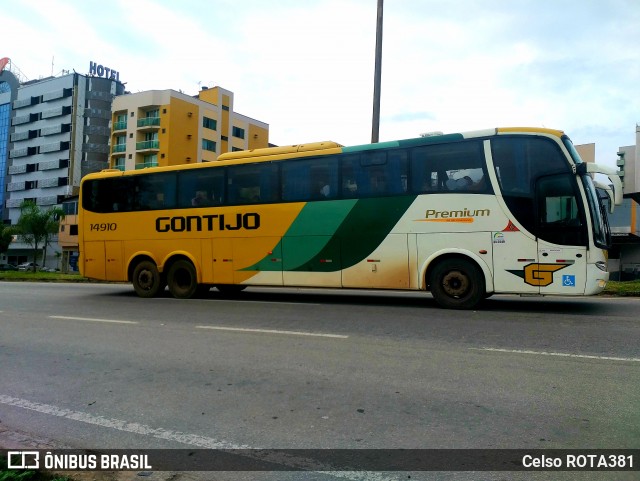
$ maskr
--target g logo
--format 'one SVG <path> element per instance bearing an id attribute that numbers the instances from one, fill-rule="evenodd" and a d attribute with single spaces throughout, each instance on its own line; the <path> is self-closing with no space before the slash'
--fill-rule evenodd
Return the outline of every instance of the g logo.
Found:
<path id="1" fill-rule="evenodd" d="M 553 273 L 568 266 L 570 264 L 539 264 L 535 263 L 525 266 L 524 271 L 524 277 L 525 283 L 535 286 L 545 287 L 553 283 Z"/>

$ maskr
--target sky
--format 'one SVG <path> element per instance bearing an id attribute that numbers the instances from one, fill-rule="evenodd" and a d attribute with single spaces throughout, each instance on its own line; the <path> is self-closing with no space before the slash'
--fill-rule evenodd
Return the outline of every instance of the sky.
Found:
<path id="1" fill-rule="evenodd" d="M 0 0 L 0 57 L 6 57 L 31 81 L 67 70 L 88 74 L 91 60 L 117 71 L 129 92 L 171 89 L 195 96 L 202 87 L 220 86 L 234 93 L 234 111 L 269 124 L 271 142 L 281 146 L 329 139 L 348 146 L 371 142 L 377 0 L 103 0 Z M 635 145 L 635 125 L 640 122 L 640 0 L 385 0 L 384 5 L 381 99 L 380 141 L 418 137 L 421 133 L 438 131 L 449 133 L 508 126 L 533 126 L 564 130 L 576 144 L 596 143 L 596 162 L 614 166 L 619 146 Z"/>

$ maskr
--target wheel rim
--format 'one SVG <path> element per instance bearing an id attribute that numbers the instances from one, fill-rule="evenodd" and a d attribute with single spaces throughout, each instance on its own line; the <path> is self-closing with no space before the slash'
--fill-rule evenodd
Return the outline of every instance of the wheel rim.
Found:
<path id="1" fill-rule="evenodd" d="M 148 270 L 142 270 L 138 276 L 138 284 L 143 290 L 148 291 L 152 289 L 154 284 L 154 276 L 152 272 Z"/>
<path id="2" fill-rule="evenodd" d="M 459 270 L 453 270 L 455 271 L 450 271 L 443 276 L 442 285 L 443 289 L 447 295 L 454 297 L 463 297 L 468 291 L 470 284 L 469 277 Z"/>

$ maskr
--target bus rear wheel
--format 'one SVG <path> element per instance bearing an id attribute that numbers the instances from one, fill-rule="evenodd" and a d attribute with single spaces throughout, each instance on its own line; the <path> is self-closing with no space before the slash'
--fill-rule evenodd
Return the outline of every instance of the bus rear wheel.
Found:
<path id="1" fill-rule="evenodd" d="M 186 260 L 180 259 L 173 263 L 169 268 L 167 276 L 167 280 L 170 292 L 175 298 L 184 299 L 188 299 L 193 297 L 197 294 L 198 290 L 197 275 L 196 270 L 192 263 Z"/>
<path id="2" fill-rule="evenodd" d="M 132 283 L 135 291 L 138 296 L 144 298 L 150 298 L 154 297 L 163 290 L 166 285 L 163 280 L 163 278 L 159 272 L 156 265 L 151 261 L 146 260 L 137 264 L 133 272 L 132 279 Z"/>
<path id="3" fill-rule="evenodd" d="M 485 291 L 482 273 L 476 264 L 466 259 L 458 258 L 456 259 L 447 259 L 438 263 L 433 269 L 430 278 L 430 287 L 432 295 L 435 299 L 442 307 L 455 309 L 471 309 L 477 305 L 485 296 Z"/>

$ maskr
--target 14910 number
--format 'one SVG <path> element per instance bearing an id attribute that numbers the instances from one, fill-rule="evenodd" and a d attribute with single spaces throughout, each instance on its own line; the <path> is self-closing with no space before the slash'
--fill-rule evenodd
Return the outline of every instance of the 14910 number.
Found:
<path id="1" fill-rule="evenodd" d="M 117 224 L 115 223 L 101 223 L 99 224 L 90 224 L 90 231 L 104 232 L 109 231 L 113 231 L 117 230 Z"/>

